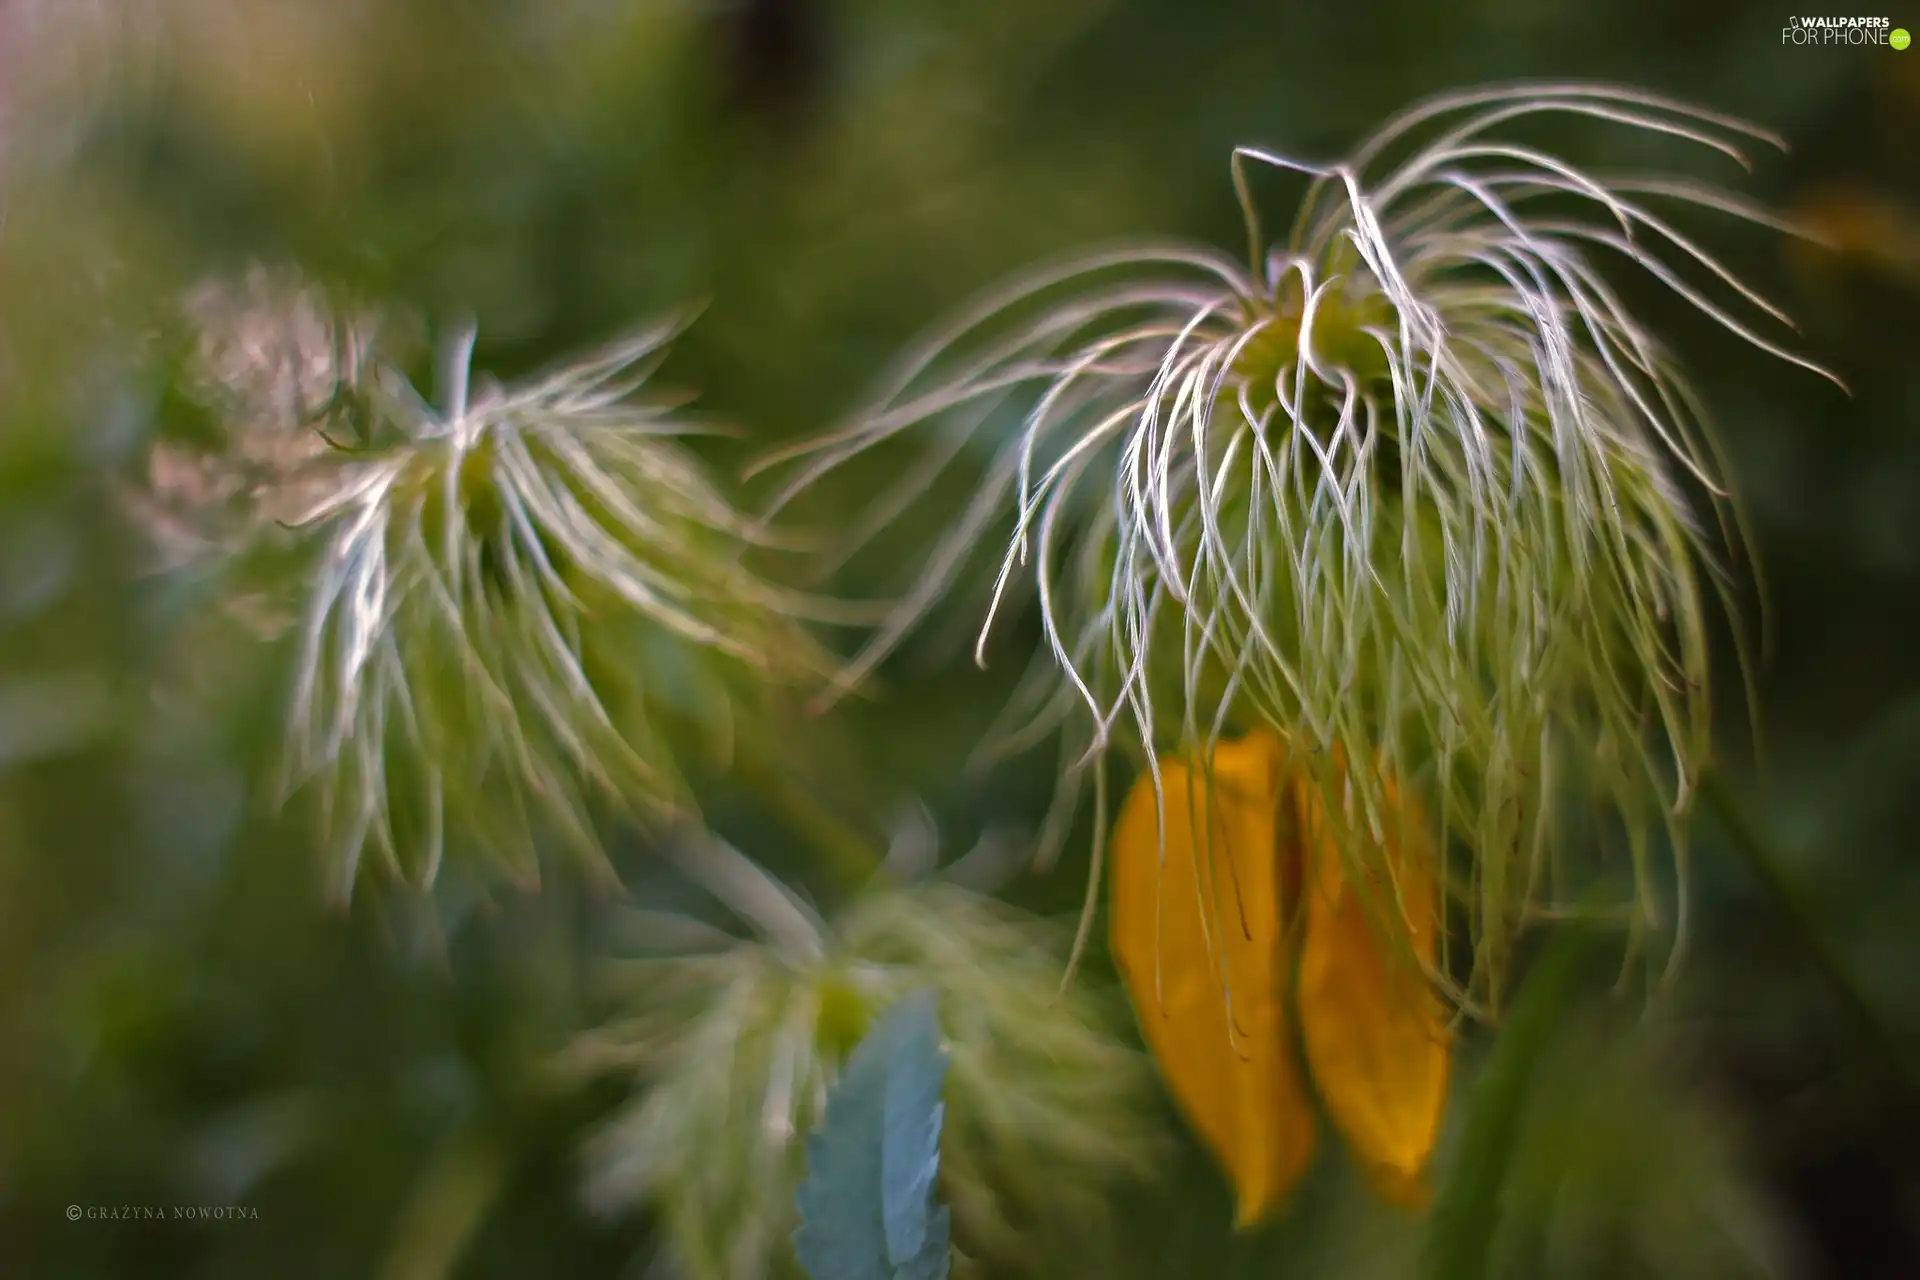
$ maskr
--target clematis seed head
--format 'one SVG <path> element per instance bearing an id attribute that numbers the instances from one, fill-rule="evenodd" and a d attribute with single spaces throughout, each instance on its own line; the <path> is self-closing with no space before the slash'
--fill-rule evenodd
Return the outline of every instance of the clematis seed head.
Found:
<path id="1" fill-rule="evenodd" d="M 741 561 L 755 537 L 676 438 L 688 428 L 663 406 L 635 400 L 678 323 L 667 321 L 523 385 L 468 387 L 472 332 L 448 348 L 446 405 L 431 408 L 389 367 L 379 366 L 360 388 L 382 447 L 348 456 L 324 494 L 293 521 L 315 541 L 318 558 L 296 644 L 286 786 L 313 782 L 329 824 L 343 894 L 370 846 L 394 869 L 430 880 L 456 834 L 522 875 L 534 875 L 537 838 L 551 836 L 600 867 L 596 813 L 662 818 L 687 807 L 676 760 L 690 742 L 726 751 L 735 712 L 760 690 L 825 670 L 799 620 L 810 605 L 758 579 Z"/>
<path id="2" fill-rule="evenodd" d="M 1107 1002 L 1085 987 L 1062 996 L 1057 979 L 1061 940 L 1051 924 L 946 882 L 870 890 L 830 923 L 821 920 L 743 854 L 704 838 L 695 864 L 764 935 L 750 941 L 680 918 L 644 915 L 634 933 L 649 950 L 612 971 L 624 1012 L 574 1045 L 567 1065 L 587 1075 L 626 1074 L 636 1085 L 635 1099 L 596 1134 L 589 1149 L 590 1197 L 610 1212 L 645 1201 L 659 1211 L 680 1269 L 698 1279 L 785 1273 L 808 1134 L 823 1118 L 825 1099 L 852 1049 L 894 1001 L 917 989 L 937 992 L 949 1057 L 940 1175 L 959 1243 L 981 1258 L 1031 1260 L 1043 1242 L 1066 1238 L 1094 1250 L 1111 1229 L 1105 1211 L 1114 1184 L 1145 1175 L 1163 1152 L 1146 1059 L 1115 1036 Z"/>
<path id="3" fill-rule="evenodd" d="M 1554 802 L 1575 787 L 1623 838 L 1634 867 L 1635 929 L 1683 932 L 1684 909 L 1666 912 L 1650 850 L 1663 822 L 1673 836 L 1710 745 L 1709 606 L 1731 607 L 1740 523 L 1699 404 L 1671 354 L 1615 285 L 1618 270 L 1642 274 L 1761 352 L 1825 373 L 1779 343 L 1786 316 L 1681 229 L 1681 214 L 1705 212 L 1791 230 L 1732 193 L 1681 176 L 1595 173 L 1511 135 L 1534 117 L 1574 118 L 1664 136 L 1748 166 L 1748 150 L 1781 141 L 1743 121 L 1631 88 L 1577 83 L 1497 86 L 1442 95 L 1395 116 L 1345 161 L 1318 165 L 1243 146 L 1229 164 L 1249 234 L 1246 260 L 1191 244 L 1127 245 L 1040 268 L 995 291 L 913 349 L 849 426 L 775 460 L 797 464 L 782 501 L 849 459 L 926 424 L 980 424 L 1004 408 L 1020 426 L 993 449 L 972 502 L 840 683 L 854 686 L 953 588 L 991 528 L 1007 535 L 978 643 L 1022 595 L 1037 601 L 1047 649 L 1009 714 L 1007 740 L 1028 744 L 1065 725 L 1082 763 L 1124 743 L 1154 768 L 1163 751 L 1206 760 L 1223 739 L 1265 727 L 1300 749 L 1349 883 L 1383 883 L 1396 785 L 1420 797 L 1444 856 L 1439 876 L 1471 952 L 1437 961 L 1463 1008 L 1494 998 L 1514 933 L 1575 895 L 1559 873 Z M 1308 187 L 1286 239 L 1269 241 L 1251 175 L 1273 168 L 1304 177 Z M 880 499 L 863 532 L 884 527 L 938 470 L 927 465 Z"/>

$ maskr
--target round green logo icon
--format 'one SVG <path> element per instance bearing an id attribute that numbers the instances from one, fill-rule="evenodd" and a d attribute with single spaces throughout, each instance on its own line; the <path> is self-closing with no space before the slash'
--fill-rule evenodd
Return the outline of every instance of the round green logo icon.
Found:
<path id="1" fill-rule="evenodd" d="M 1907 30 L 1903 28 L 1896 28 L 1889 34 L 1889 42 L 1895 50 L 1904 50 L 1910 45 L 1910 36 Z"/>

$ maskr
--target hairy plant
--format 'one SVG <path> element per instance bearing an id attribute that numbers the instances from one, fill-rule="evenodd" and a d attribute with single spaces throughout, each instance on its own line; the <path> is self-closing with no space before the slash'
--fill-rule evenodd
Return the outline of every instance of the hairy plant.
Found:
<path id="1" fill-rule="evenodd" d="M 653 954 L 619 962 L 611 972 L 615 991 L 633 1012 L 580 1041 L 570 1059 L 576 1071 L 630 1074 L 638 1087 L 634 1101 L 596 1136 L 589 1151 L 591 1200 L 610 1211 L 647 1202 L 662 1214 L 677 1262 L 694 1278 L 793 1274 L 789 1243 L 805 1161 L 805 1137 L 821 1120 L 828 1089 L 874 1019 L 905 994 L 926 988 L 937 1000 L 949 1060 L 940 1161 L 940 1198 L 951 1207 L 955 1242 L 970 1253 L 1009 1262 L 1034 1255 L 1034 1227 L 1070 1233 L 1082 1225 L 1095 1241 L 1113 1182 L 1146 1171 L 1157 1146 L 1145 1059 L 1110 1035 L 1102 1002 L 1087 990 L 1059 991 L 1060 942 L 1046 923 L 956 886 L 938 883 L 870 891 L 828 925 L 743 855 L 705 836 L 681 858 L 763 936 L 747 941 L 685 918 L 641 913 L 635 933 Z"/>
<path id="2" fill-rule="evenodd" d="M 849 426 L 770 461 L 801 463 L 776 503 L 921 423 L 981 424 L 1005 406 L 1024 414 L 1018 431 L 996 448 L 972 502 L 839 685 L 852 688 L 947 594 L 994 521 L 1012 521 L 976 656 L 1016 586 L 1036 594 L 1048 654 L 1011 714 L 1009 741 L 1030 743 L 1065 722 L 1096 761 L 1118 740 L 1141 748 L 1156 792 L 1162 750 L 1205 761 L 1223 737 L 1266 726 L 1299 748 L 1296 766 L 1321 794 L 1348 884 L 1386 886 L 1392 786 L 1425 796 L 1445 860 L 1443 880 L 1472 949 L 1462 964 L 1449 934 L 1428 973 L 1469 1010 L 1495 999 L 1513 933 L 1564 898 L 1552 814 L 1563 783 L 1584 785 L 1623 837 L 1635 868 L 1634 939 L 1657 923 L 1684 940 L 1684 864 L 1675 923 L 1661 907 L 1651 836 L 1685 811 L 1710 740 L 1709 601 L 1733 606 L 1728 558 L 1742 543 L 1700 407 L 1672 357 L 1602 270 L 1611 255 L 1762 351 L 1822 372 L 1760 331 L 1786 318 L 1661 211 L 1688 205 L 1783 229 L 1777 218 L 1716 187 L 1664 175 L 1592 173 L 1506 133 L 1535 116 L 1578 116 L 1700 145 L 1747 165 L 1746 145 L 1781 141 L 1748 123 L 1631 88 L 1527 83 L 1454 92 L 1408 108 L 1340 164 L 1314 165 L 1242 146 L 1230 166 L 1248 231 L 1249 261 L 1186 244 L 1124 246 L 1037 269 L 990 294 L 914 348 Z M 1269 244 L 1248 175 L 1258 165 L 1304 175 L 1310 185 L 1285 242 Z M 965 443 L 960 432 L 878 497 L 859 530 L 867 537 L 893 524 Z M 1393 894 L 1367 890 L 1370 914 L 1392 936 L 1406 933 Z"/>
<path id="3" fill-rule="evenodd" d="M 675 437 L 688 429 L 666 406 L 635 401 L 677 323 L 661 323 L 522 385 L 468 390 L 471 333 L 449 351 L 446 405 L 430 408 L 390 366 L 376 365 L 358 388 L 375 448 L 348 455 L 333 483 L 295 522 L 319 544 L 294 666 L 287 786 L 315 779 L 346 892 L 369 844 L 393 867 L 432 879 L 452 828 L 512 868 L 532 875 L 537 837 L 550 834 L 600 867 L 595 809 L 662 818 L 688 806 L 676 759 L 691 742 L 730 751 L 734 713 L 773 685 L 806 679 L 823 664 L 796 618 L 813 605 L 763 582 L 741 562 L 756 538 Z"/>

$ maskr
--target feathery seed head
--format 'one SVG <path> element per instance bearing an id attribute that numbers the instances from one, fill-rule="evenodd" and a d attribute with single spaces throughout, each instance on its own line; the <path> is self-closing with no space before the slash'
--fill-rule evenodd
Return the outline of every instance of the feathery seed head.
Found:
<path id="1" fill-rule="evenodd" d="M 1011 508 L 1012 527 L 980 642 L 1016 586 L 1036 593 L 1050 656 L 1012 734 L 1024 741 L 1063 721 L 1079 724 L 1096 754 L 1117 736 L 1205 759 L 1222 737 L 1263 725 L 1308 748 L 1303 766 L 1323 792 L 1352 881 L 1379 883 L 1390 778 L 1427 794 L 1447 850 L 1468 852 L 1444 877 L 1474 945 L 1462 1002 L 1494 990 L 1510 935 L 1556 896 L 1549 849 L 1551 797 L 1569 776 L 1591 786 L 1625 831 L 1636 863 L 1638 922 L 1656 920 L 1647 840 L 1658 813 L 1682 810 L 1709 743 L 1707 592 L 1729 590 L 1714 553 L 1733 536 L 1726 522 L 1701 519 L 1726 497 L 1696 402 L 1668 355 L 1601 270 L 1607 257 L 1639 269 L 1754 347 L 1813 369 L 1760 331 L 1786 318 L 1668 219 L 1687 205 L 1782 228 L 1767 213 L 1712 187 L 1656 175 L 1600 176 L 1502 134 L 1509 123 L 1541 115 L 1585 117 L 1697 143 L 1746 164 L 1743 146 L 1779 142 L 1753 126 L 1644 92 L 1598 85 L 1546 83 L 1463 91 L 1419 104 L 1388 123 L 1347 162 L 1320 167 L 1241 147 L 1230 165 L 1249 231 L 1250 263 L 1190 245 L 1124 247 L 1035 272 L 992 295 L 917 349 L 852 427 L 804 447 L 788 497 L 852 456 L 928 420 L 1022 406 L 1022 429 L 995 454 L 981 490 L 912 592 L 841 681 L 857 682 L 951 587 L 971 545 Z M 1302 173 L 1311 183 L 1288 240 L 1269 245 L 1248 182 L 1258 165 Z M 912 494 L 888 493 L 880 517 L 902 510 Z"/>
<path id="2" fill-rule="evenodd" d="M 937 990 L 950 1058 L 941 1162 L 942 1196 L 953 1211 L 957 1239 L 971 1252 L 1004 1259 L 1031 1255 L 1030 1223 L 1063 1229 L 1099 1223 L 1112 1181 L 1146 1172 L 1158 1142 L 1145 1059 L 1112 1036 L 1104 1004 L 1084 989 L 1060 993 L 1056 942 L 1046 924 L 963 889 L 938 883 L 869 893 L 829 927 L 731 848 L 714 843 L 700 854 L 766 936 L 747 942 L 680 918 L 651 916 L 638 923 L 654 955 L 620 964 L 634 1012 L 581 1041 L 570 1060 L 577 1071 L 632 1073 L 643 1092 L 596 1137 L 589 1153 L 592 1199 L 610 1210 L 648 1201 L 662 1212 L 680 1265 L 690 1277 L 784 1275 L 807 1134 L 821 1120 L 826 1094 L 849 1052 L 893 1001 L 917 989 Z"/>
<path id="3" fill-rule="evenodd" d="M 455 822 L 459 833 L 530 876 L 536 834 L 551 833 L 600 866 L 591 817 L 596 806 L 657 817 L 685 805 L 674 760 L 690 736 L 725 743 L 732 715 L 749 688 L 817 671 L 819 658 L 794 618 L 805 604 L 756 579 L 740 561 L 752 540 L 745 524 L 672 437 L 686 429 L 663 409 L 633 401 L 677 324 L 660 324 L 524 386 L 467 389 L 471 334 L 449 352 L 447 405 L 434 411 L 392 369 L 380 366 L 362 388 L 373 423 L 398 442 L 345 462 L 335 485 L 297 521 L 321 547 L 299 638 L 288 761 L 290 785 L 315 777 L 340 859 L 340 891 L 349 891 L 363 848 L 370 843 L 396 868 L 432 877 Z"/>

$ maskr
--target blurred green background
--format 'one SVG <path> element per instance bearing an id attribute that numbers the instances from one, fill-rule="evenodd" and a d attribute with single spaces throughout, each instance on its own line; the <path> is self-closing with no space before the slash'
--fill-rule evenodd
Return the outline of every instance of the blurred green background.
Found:
<path id="1" fill-rule="evenodd" d="M 965 297 L 1035 258 L 1116 235 L 1182 235 L 1241 243 L 1226 154 L 1236 142 L 1328 159 L 1416 96 L 1489 79 L 1603 76 L 1754 118 L 1792 140 L 1742 188 L 1821 231 L 1824 250 L 1722 222 L 1699 232 L 1803 322 L 1805 351 L 1839 371 L 1852 396 L 1751 352 L 1674 301 L 1647 300 L 1721 426 L 1767 581 L 1757 755 L 1726 651 L 1721 753 L 1770 861 L 1764 879 L 1710 814 L 1693 825 L 1698 933 L 1676 995 L 1645 1020 L 1598 996 L 1566 1014 L 1525 1104 L 1510 1198 L 1509 1274 L 1680 1275 L 1920 1275 L 1920 448 L 1920 51 L 1782 46 L 1786 11 L 1748 4 L 1538 0 L 1310 5 L 1094 0 L 8 0 L 0 5 L 0 1276 L 656 1277 L 648 1212 L 588 1208 L 580 1146 L 626 1090 L 557 1079 L 551 1059 L 603 1016 L 591 978 L 618 904 L 557 868 L 537 894 L 448 878 L 430 899 L 396 890 L 326 909 L 312 833 L 262 802 L 283 704 L 283 654 L 206 607 L 236 583 L 209 572 L 155 572 L 149 530 L 122 497 L 147 477 L 153 441 L 196 439 L 169 347 L 182 297 L 205 280 L 287 268 L 435 329 L 474 316 L 480 366 L 511 377 L 671 307 L 707 303 L 665 370 L 736 435 L 699 446 L 729 479 L 759 450 L 831 426 L 906 341 Z M 1051 794 L 1051 751 L 970 772 L 968 758 L 1039 634 L 1030 617 L 1006 628 L 984 673 L 967 661 L 968 610 L 889 664 L 882 690 L 820 723 L 802 784 L 835 819 L 879 841 L 892 815 L 924 803 L 951 854 L 992 833 L 1032 834 Z M 1118 1205 L 1115 1275 L 1407 1275 L 1419 1228 L 1370 1203 L 1329 1159 L 1287 1222 L 1255 1238 L 1229 1239 L 1227 1193 L 1196 1149 Z M 708 819 L 826 903 L 837 890 L 752 786 L 702 779 Z M 1078 906 L 1090 827 L 1085 815 L 1056 871 L 1011 879 L 1004 896 L 1053 914 Z M 67 1205 L 247 1205 L 258 1217 L 218 1223 L 68 1222 Z M 610 835 L 633 898 L 674 893 L 629 834 Z M 1567 128 L 1557 145 L 1585 164 L 1641 160 L 1605 130 Z M 836 584 L 855 597 L 897 590 L 913 562 L 902 552 Z M 874 478 L 855 471 L 797 514 L 817 522 Z M 1462 1051 L 1461 1091 L 1472 1091 L 1485 1034 Z"/>

